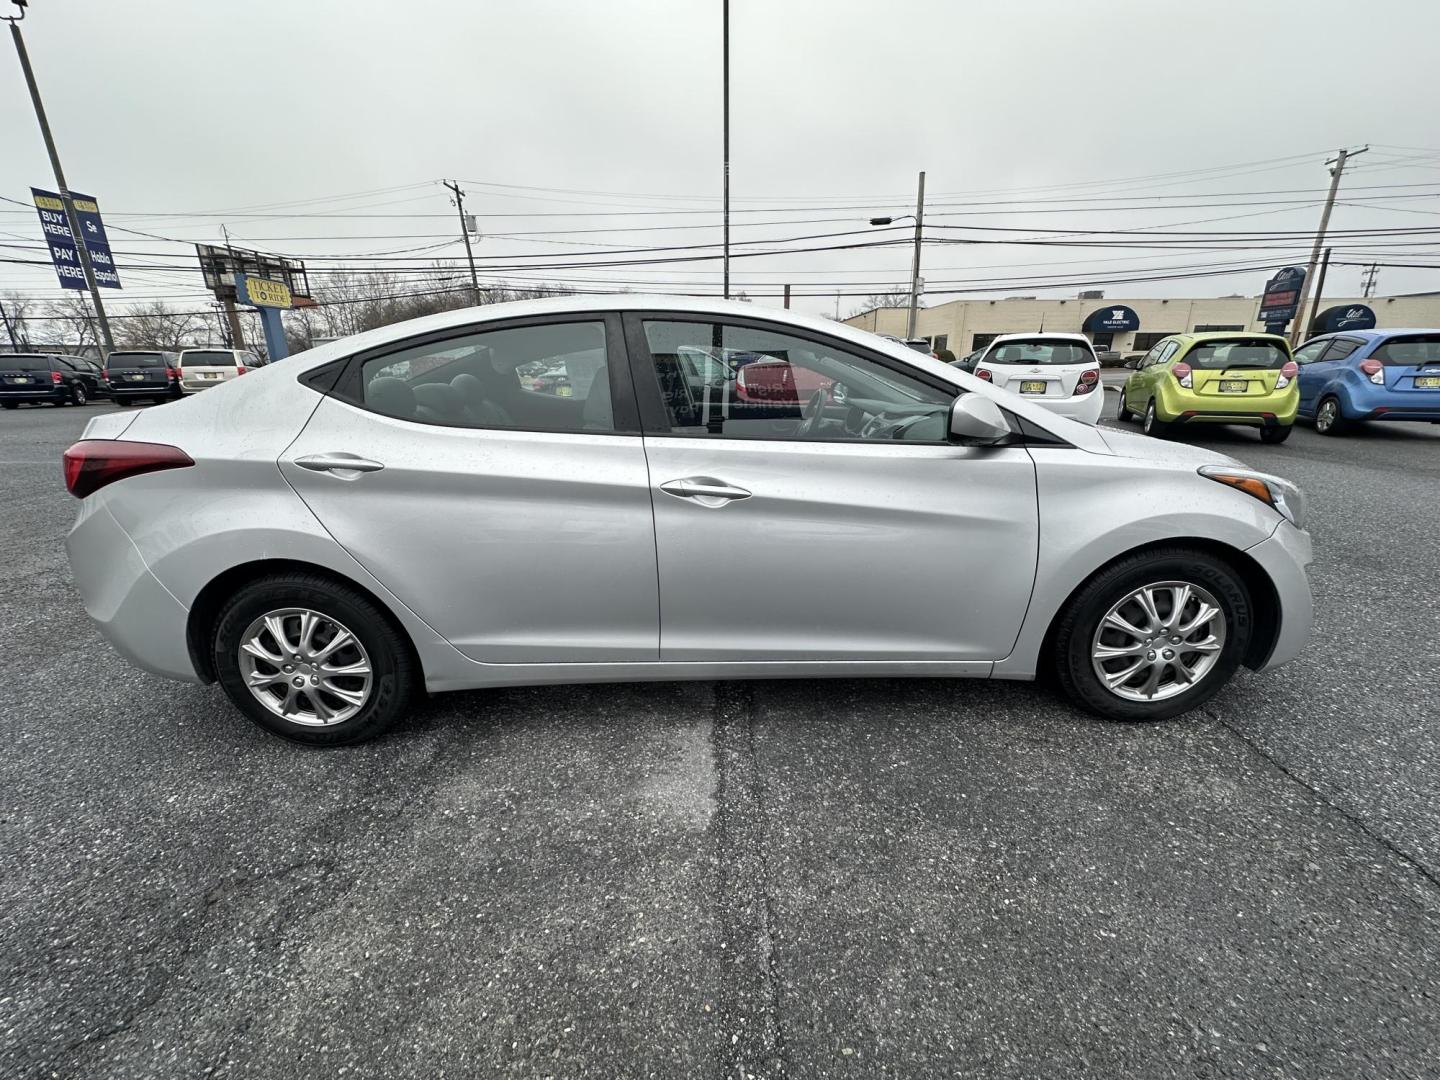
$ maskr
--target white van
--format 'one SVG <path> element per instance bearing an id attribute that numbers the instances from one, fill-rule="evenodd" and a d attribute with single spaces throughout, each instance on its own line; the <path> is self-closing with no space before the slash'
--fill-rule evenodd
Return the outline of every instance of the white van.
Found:
<path id="1" fill-rule="evenodd" d="M 246 350 L 215 348 L 196 348 L 181 351 L 179 363 L 181 378 L 180 383 L 183 394 L 192 394 L 245 374 L 247 370 L 264 365 L 256 354 Z"/>

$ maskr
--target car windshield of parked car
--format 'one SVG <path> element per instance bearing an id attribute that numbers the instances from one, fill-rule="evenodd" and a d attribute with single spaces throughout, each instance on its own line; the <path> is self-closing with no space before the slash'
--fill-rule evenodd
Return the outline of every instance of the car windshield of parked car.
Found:
<path id="1" fill-rule="evenodd" d="M 210 367 L 219 366 L 234 367 L 236 363 L 234 352 L 222 350 L 191 350 L 182 354 L 181 361 L 182 367 Z"/>
<path id="2" fill-rule="evenodd" d="M 141 368 L 160 368 L 168 366 L 164 354 L 156 352 L 114 352 L 109 355 L 106 365 L 116 367 Z"/>
<path id="3" fill-rule="evenodd" d="M 1387 366 L 1409 366 L 1429 364 L 1440 364 L 1440 334 L 1427 335 L 1392 339 L 1379 346 L 1372 355 Z"/>
<path id="4" fill-rule="evenodd" d="M 1089 349 L 1077 342 L 1038 339 L 1031 341 L 1023 340 L 1007 342 L 994 346 L 983 362 L 987 364 L 1012 365 L 1072 365 L 1094 363 L 1094 358 Z"/>
<path id="5" fill-rule="evenodd" d="M 1183 356 L 1183 361 L 1198 370 L 1258 369 L 1278 369 L 1291 359 L 1289 354 L 1279 345 L 1272 341 L 1207 341 L 1197 345 Z"/>
<path id="6" fill-rule="evenodd" d="M 0 355 L 0 369 L 34 372 L 39 371 L 49 371 L 51 367 L 50 357 L 44 356 L 19 356 Z"/>

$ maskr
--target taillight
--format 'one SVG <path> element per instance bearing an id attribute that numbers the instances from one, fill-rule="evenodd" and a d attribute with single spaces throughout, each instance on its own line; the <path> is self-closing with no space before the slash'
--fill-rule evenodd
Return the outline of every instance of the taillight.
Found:
<path id="1" fill-rule="evenodd" d="M 82 440 L 65 451 L 63 457 L 64 475 L 67 488 L 72 495 L 81 499 L 113 482 L 139 474 L 194 466 L 194 461 L 178 447 L 162 444 L 108 440 Z"/>
<path id="2" fill-rule="evenodd" d="M 1370 358 L 1362 361 L 1359 366 L 1361 372 L 1365 374 L 1371 382 L 1377 385 L 1384 385 L 1383 364 L 1374 358 Z"/>
<path id="3" fill-rule="evenodd" d="M 1288 386 L 1293 379 L 1298 375 L 1298 366 L 1295 362 L 1291 361 L 1283 365 L 1277 378 L 1276 385 L 1276 389 L 1282 389 Z"/>
<path id="4" fill-rule="evenodd" d="M 248 371 L 244 365 L 237 365 L 236 370 L 238 375 L 243 375 Z"/>
<path id="5" fill-rule="evenodd" d="M 50 373 L 53 384 L 60 385 L 63 381 L 63 376 L 57 371 L 51 371 Z"/>
<path id="6" fill-rule="evenodd" d="M 986 381 L 993 381 L 992 374 L 990 370 L 982 368 L 977 368 L 974 374 L 979 378 Z"/>
<path id="7" fill-rule="evenodd" d="M 178 380 L 179 376 L 179 371 L 174 368 L 167 367 L 166 372 L 167 378 L 172 381 Z"/>
<path id="8" fill-rule="evenodd" d="M 1079 396 L 1092 392 L 1099 383 L 1099 372 L 1094 369 L 1087 369 L 1080 373 L 1079 380 L 1071 396 Z"/>
<path id="9" fill-rule="evenodd" d="M 102 379 L 108 382 L 110 379 L 110 374 L 107 369 L 102 369 L 101 374 Z"/>
<path id="10" fill-rule="evenodd" d="M 1189 364 L 1182 362 L 1177 362 L 1172 369 L 1172 373 L 1177 379 L 1180 386 L 1187 389 L 1193 389 L 1193 371 Z"/>

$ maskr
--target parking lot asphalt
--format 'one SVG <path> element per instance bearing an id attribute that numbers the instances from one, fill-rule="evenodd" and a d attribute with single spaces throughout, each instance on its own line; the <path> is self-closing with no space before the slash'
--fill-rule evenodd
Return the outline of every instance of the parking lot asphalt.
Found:
<path id="1" fill-rule="evenodd" d="M 1279 672 L 1241 677 L 1202 713 L 1160 725 L 1112 725 L 1073 711 L 1035 685 L 927 680 L 672 684 L 521 689 L 436 696 L 397 733 L 367 747 L 315 753 L 270 738 L 230 709 L 218 689 L 170 683 L 129 668 L 97 637 L 70 584 L 62 544 L 76 507 L 61 485 L 59 453 L 104 406 L 0 413 L 0 732 L 0 1076 L 7 1077 L 1023 1077 L 1433 1077 L 1440 1038 L 1440 707 L 1434 652 L 1440 637 L 1440 427 L 1393 426 L 1328 440 L 1305 428 L 1276 448 L 1241 430 L 1206 431 L 1200 441 L 1303 484 L 1311 498 L 1317 633 L 1308 652 Z"/>

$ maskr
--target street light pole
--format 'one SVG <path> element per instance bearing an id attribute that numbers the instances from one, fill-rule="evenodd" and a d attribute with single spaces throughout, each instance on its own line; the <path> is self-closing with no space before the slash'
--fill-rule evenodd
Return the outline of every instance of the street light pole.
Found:
<path id="1" fill-rule="evenodd" d="M 912 270 L 909 310 L 907 324 L 907 339 L 913 339 L 916 334 L 917 311 L 919 299 L 925 182 L 925 172 L 919 173 Z"/>
<path id="2" fill-rule="evenodd" d="M 24 5 L 20 4 L 21 15 L 2 17 L 9 22 L 12 37 L 50 160 L 55 179 L 65 211 L 68 225 L 76 246 L 87 286 L 94 304 L 107 354 L 114 349 L 112 334 L 96 281 L 89 254 L 48 122 L 38 87 L 18 23 L 24 16 Z"/>

